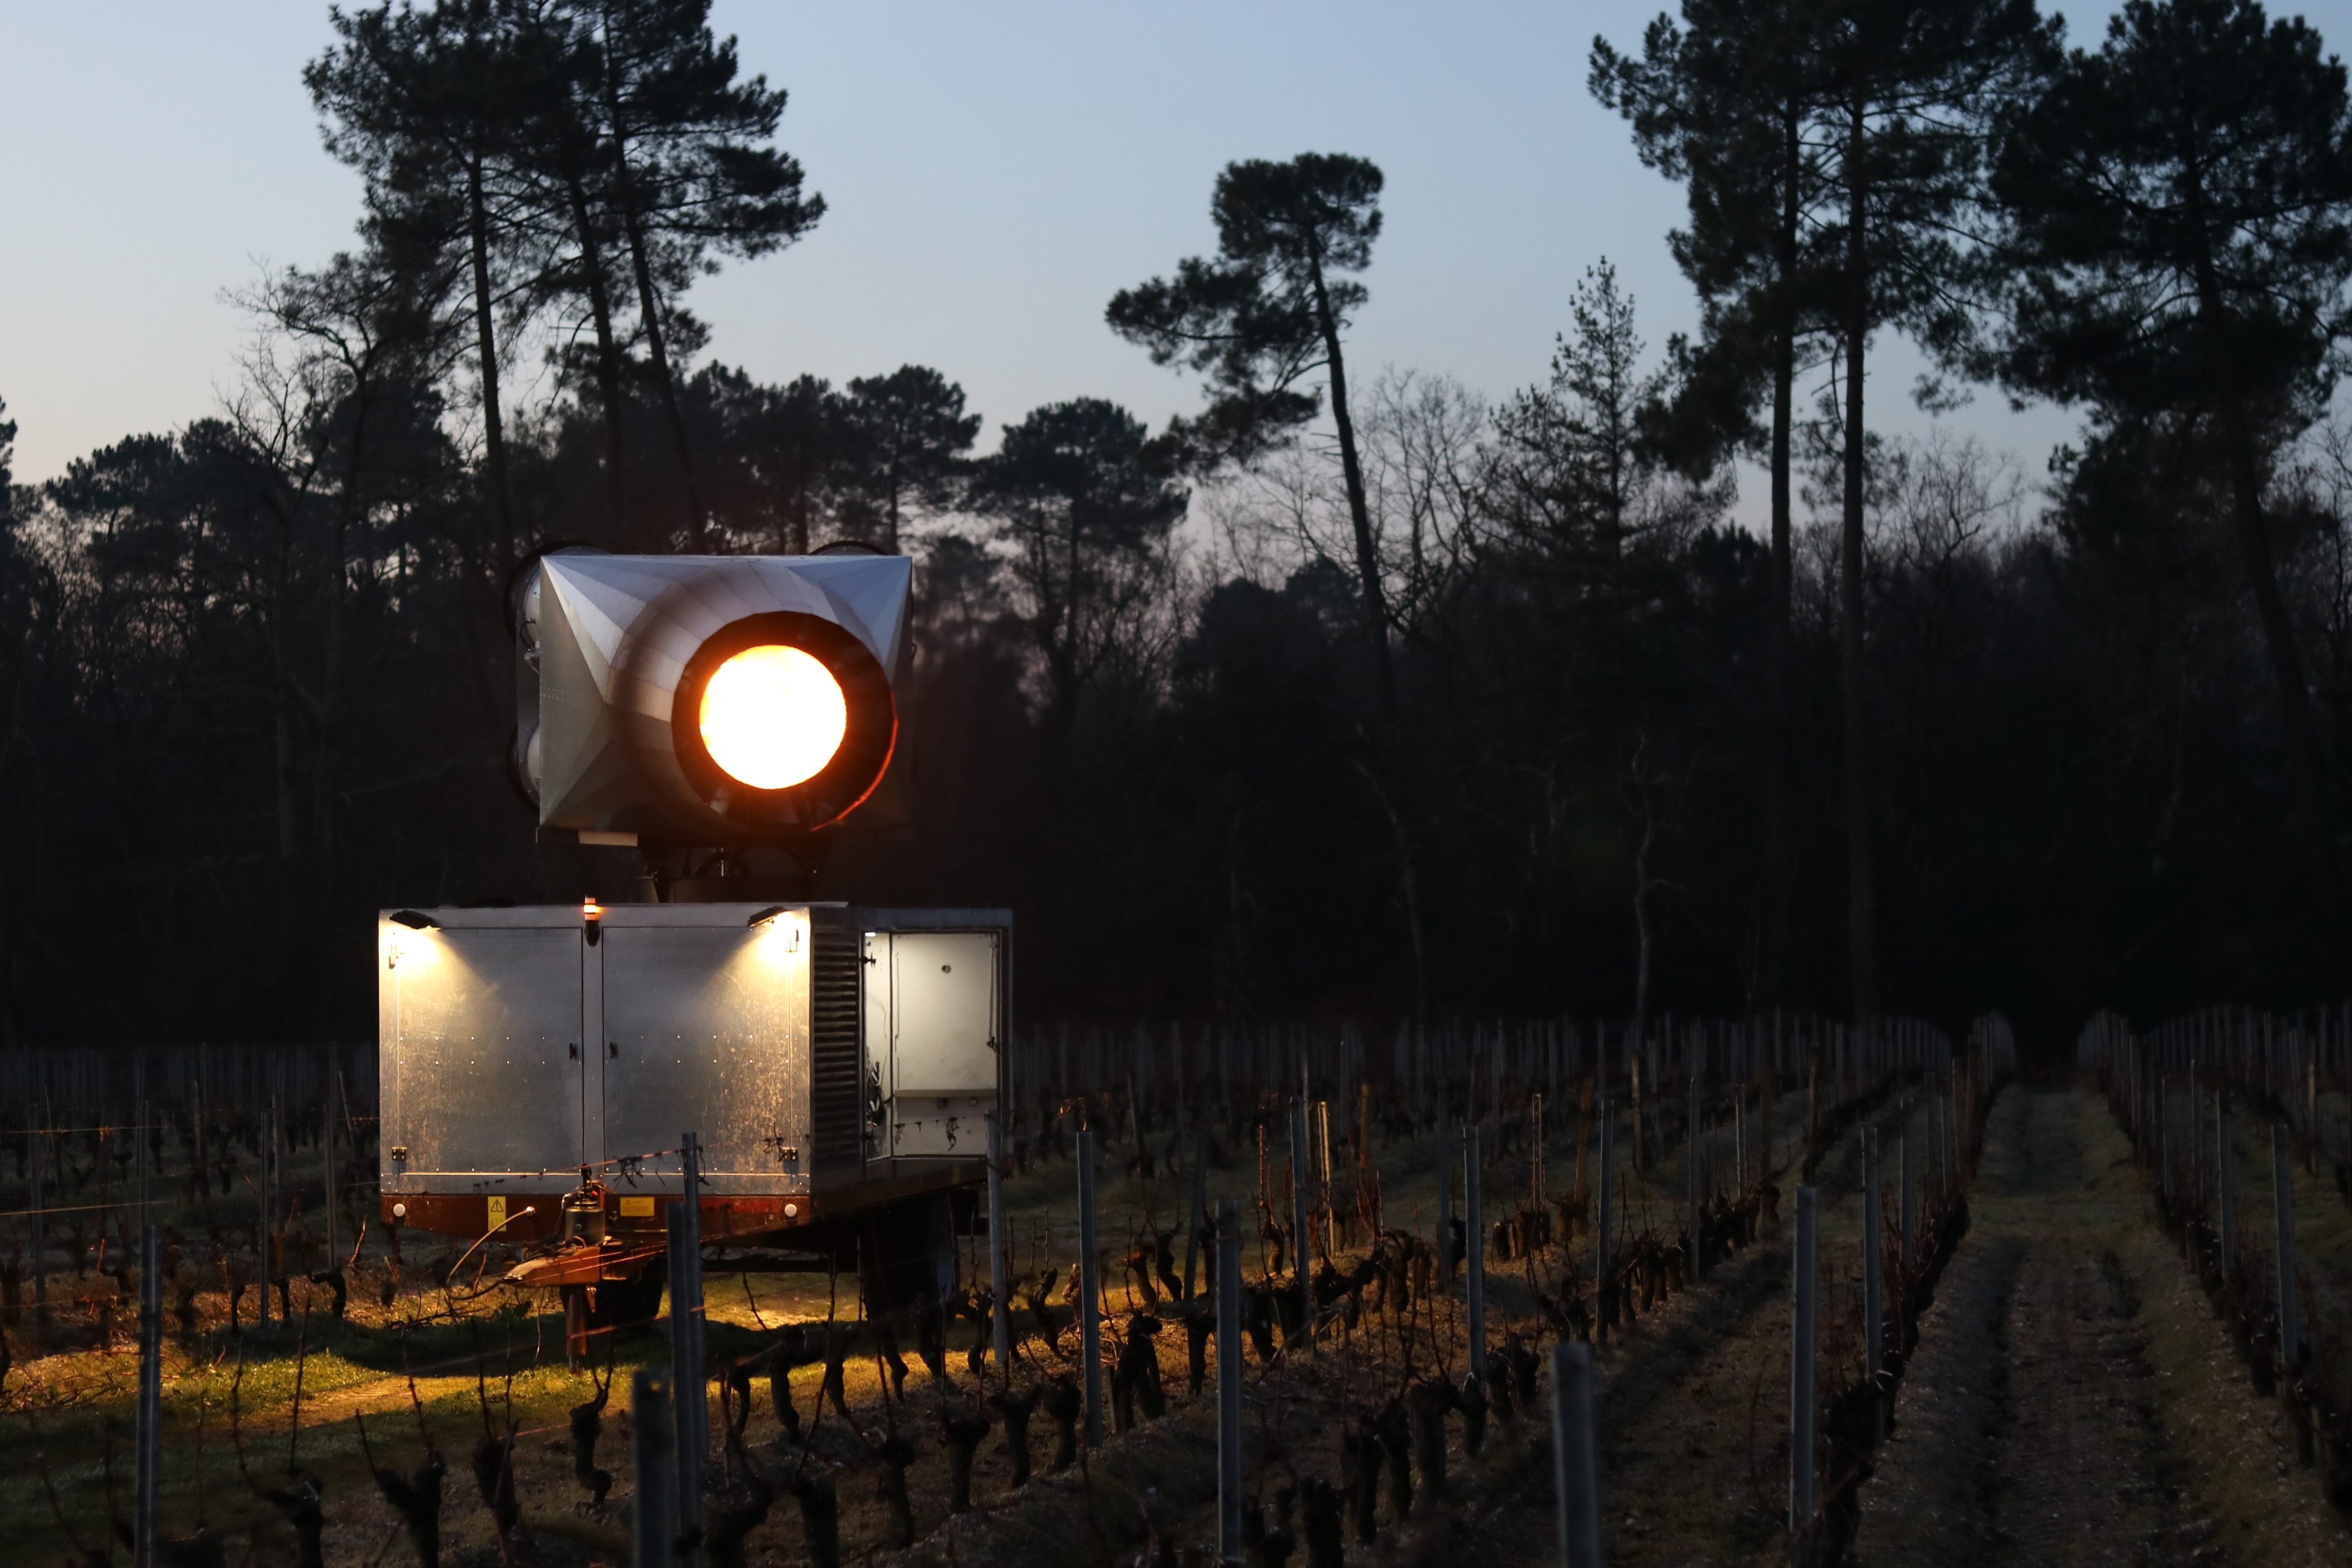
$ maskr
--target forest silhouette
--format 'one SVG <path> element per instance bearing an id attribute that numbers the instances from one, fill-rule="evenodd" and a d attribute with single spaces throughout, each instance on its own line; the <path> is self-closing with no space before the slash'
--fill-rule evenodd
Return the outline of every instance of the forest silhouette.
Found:
<path id="1" fill-rule="evenodd" d="M 734 368 L 688 302 L 697 278 L 824 236 L 821 175 L 780 149 L 787 98 L 710 30 L 707 0 L 445 0 L 333 12 L 335 43 L 305 71 L 326 144 L 365 184 L 351 249 L 237 289 L 253 331 L 219 410 L 89 454 L 47 484 L 9 486 L 0 424 L 0 665 L 7 702 L 0 807 L 15 865 L 0 893 L 0 1032 L 11 1040 L 365 1038 L 373 1033 L 372 911 L 385 906 L 631 897 L 637 852 L 541 844 L 512 783 L 513 670 L 504 595 L 518 562 L 556 542 L 636 552 L 795 552 L 847 542 L 916 558 L 915 651 L 900 711 L 910 826 L 839 834 L 814 893 L 866 903 L 1013 906 L 1024 1017 L 1365 1018 L 1806 1011 L 1960 1020 L 1999 1007 L 2047 1043 L 2102 1005 L 2150 1017 L 2222 999 L 2287 1007 L 2339 995 L 2352 932 L 2352 422 L 2335 399 L 2352 325 L 2352 99 L 2317 32 L 2245 0 L 2135 0 L 2087 41 L 2025 0 L 1689 0 L 1635 40 L 1594 40 L 1587 89 L 1626 120 L 1630 151 L 1689 195 L 1672 251 L 1703 307 L 1696 333 L 1651 343 L 1610 264 L 1583 266 L 1545 379 L 1489 405 L 1433 367 L 1367 373 L 1347 344 L 1379 290 L 1381 170 L 1337 150 L 1240 161 L 1164 199 L 1211 207 L 1218 246 L 1103 302 L 1106 328 L 1202 389 L 1199 409 L 1160 431 L 1086 390 L 1005 420 L 994 451 L 950 374 L 919 363 L 772 385 Z M 1901 398 L 1937 412 L 1969 395 L 2055 402 L 2084 416 L 2080 441 L 2043 458 L 1882 428 Z M 1879 372 L 1898 338 L 1937 367 L 1913 390 Z M 1768 487 L 1762 530 L 1735 522 L 1734 472 Z"/>

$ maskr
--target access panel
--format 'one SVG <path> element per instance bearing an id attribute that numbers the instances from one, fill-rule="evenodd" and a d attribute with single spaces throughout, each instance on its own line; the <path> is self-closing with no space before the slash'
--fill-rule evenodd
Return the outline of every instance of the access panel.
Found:
<path id="1" fill-rule="evenodd" d="M 1003 1008 L 1002 938 L 994 931 L 867 932 L 866 1044 L 871 1070 L 878 1091 L 886 1152 L 894 1158 L 985 1155 L 987 1114 L 995 1105 Z"/>

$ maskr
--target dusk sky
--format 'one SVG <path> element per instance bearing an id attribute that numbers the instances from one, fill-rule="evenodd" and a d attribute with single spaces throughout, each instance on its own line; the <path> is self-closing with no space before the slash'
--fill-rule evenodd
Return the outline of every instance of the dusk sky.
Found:
<path id="1" fill-rule="evenodd" d="M 713 331 L 711 355 L 771 381 L 809 372 L 838 380 L 923 362 L 961 383 L 993 430 L 1038 404 L 1087 394 L 1118 399 L 1155 425 L 1197 403 L 1197 387 L 1110 335 L 1100 318 L 1110 293 L 1214 246 L 1206 206 L 1215 173 L 1231 159 L 1320 150 L 1364 154 L 1386 171 L 1385 225 L 1351 343 L 1357 363 L 1450 374 L 1493 400 L 1541 375 L 1578 276 L 1606 255 L 1634 293 L 1653 352 L 1696 314 L 1664 243 L 1682 213 L 1680 190 L 1639 163 L 1622 124 L 1587 93 L 1585 58 L 1595 31 L 1631 47 L 1655 5 L 1631 0 L 1567 5 L 1218 5 L 1158 6 L 750 4 L 719 0 L 714 26 L 740 37 L 742 63 L 792 93 L 781 135 L 830 208 L 813 236 L 783 254 L 729 268 L 688 297 Z M 331 38 L 321 0 L 249 0 L 207 5 L 100 2 L 0 12 L 0 201 L 14 216 L 0 233 L 0 395 L 18 425 L 17 479 L 43 480 L 93 447 L 205 415 L 232 384 L 246 323 L 222 295 L 269 266 L 315 265 L 352 240 L 359 182 L 325 154 L 299 71 Z M 1950 422 L 2013 454 L 2031 477 L 2074 421 L 2047 409 L 2017 417 L 1985 393 Z M 1918 363 L 1895 353 L 1874 367 L 1875 426 L 1924 429 L 1907 397 Z M 525 365 L 517 395 L 545 397 L 537 365 Z"/>

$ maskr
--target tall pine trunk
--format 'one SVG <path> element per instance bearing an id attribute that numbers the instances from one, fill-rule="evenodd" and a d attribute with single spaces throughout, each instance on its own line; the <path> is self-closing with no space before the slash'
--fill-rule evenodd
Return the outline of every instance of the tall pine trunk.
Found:
<path id="1" fill-rule="evenodd" d="M 1770 535 L 1768 563 L 1766 624 L 1767 729 L 1766 803 L 1762 950 L 1759 956 L 1759 1002 L 1781 1004 L 1790 892 L 1789 871 L 1791 736 L 1789 650 L 1790 623 L 1792 523 L 1791 486 L 1795 342 L 1794 299 L 1802 153 L 1797 105 L 1792 98 L 1784 110 L 1783 199 L 1778 243 L 1778 280 L 1781 292 L 1773 337 L 1773 400 L 1770 447 Z"/>
<path id="2" fill-rule="evenodd" d="M 488 224 L 483 184 L 483 159 L 478 146 L 471 151 L 467 162 L 468 237 L 473 278 L 478 353 L 484 421 L 486 467 L 493 515 L 499 532 L 498 559 L 502 570 L 514 562 L 517 542 L 511 510 L 500 398 L 500 382 L 496 344 L 488 252 Z"/>
<path id="3" fill-rule="evenodd" d="M 1343 474 L 1358 558 L 1370 646 L 1384 715 L 1393 720 L 1398 705 L 1388 639 L 1388 614 L 1349 408 L 1339 335 L 1318 256 L 1309 259 L 1318 323 L 1327 350 L 1331 405 L 1340 447 Z"/>
<path id="4" fill-rule="evenodd" d="M 1308 258 L 1318 325 L 1326 347 L 1331 406 L 1339 445 L 1364 605 L 1367 638 L 1384 718 L 1392 729 L 1398 712 L 1398 700 L 1388 636 L 1388 611 L 1353 426 L 1338 325 L 1330 305 L 1318 250 Z M 1369 768 L 1364 775 L 1378 794 L 1400 844 L 1400 895 L 1407 912 L 1417 1017 L 1426 1007 L 1426 958 L 1410 837 L 1403 825 L 1405 818 Z"/>
<path id="5" fill-rule="evenodd" d="M 1397 849 L 1399 868 L 1399 900 L 1406 924 L 1412 990 L 1412 1016 L 1416 1031 L 1426 1027 L 1428 1003 L 1428 972 L 1426 944 L 1412 839 L 1390 794 L 1373 769 L 1360 759 L 1355 765 L 1381 807 Z"/>
<path id="6" fill-rule="evenodd" d="M 680 471 L 683 500 L 687 515 L 687 537 L 697 552 L 707 548 L 705 514 L 700 500 L 687 430 L 661 327 L 658 301 L 651 276 L 642 226 L 633 201 L 625 200 L 624 214 L 648 348 Z"/>
<path id="7" fill-rule="evenodd" d="M 1864 155 L 1866 100 L 1858 91 L 1851 101 L 1843 169 L 1849 205 L 1846 262 L 1843 495 L 1840 577 L 1840 627 L 1848 847 L 1848 941 L 1853 1016 L 1857 1025 L 1867 1024 L 1879 1010 L 1873 834 L 1874 805 L 1869 743 L 1864 611 L 1865 467 L 1864 376 L 1870 279 L 1867 251 L 1867 194 Z"/>
<path id="8" fill-rule="evenodd" d="M 2259 616 L 2279 701 L 2284 737 L 2301 800 L 2304 830 L 2326 922 L 2329 947 L 2340 951 L 2345 942 L 2342 872 L 2326 772 L 2292 623 L 2280 585 L 2264 516 L 2259 461 L 2252 421 L 2237 370 L 2231 327 L 2209 252 L 2198 258 L 2199 315 L 2217 371 L 2217 404 L 2231 486 L 2233 520 L 2242 558 Z"/>
<path id="9" fill-rule="evenodd" d="M 567 174 L 567 190 L 581 251 L 581 264 L 597 342 L 596 371 L 605 436 L 605 492 L 610 536 L 625 548 L 631 543 L 626 528 L 623 462 L 625 452 L 624 416 L 619 352 L 614 332 L 608 284 L 590 205 L 582 177 L 576 168 Z"/>
<path id="10" fill-rule="evenodd" d="M 689 548 L 698 552 L 707 549 L 706 519 L 700 500 L 687 430 L 662 329 L 658 298 L 654 285 L 637 193 L 628 158 L 627 137 L 616 86 L 610 74 L 608 51 L 607 106 L 612 121 L 612 140 L 615 176 L 614 190 L 621 209 L 649 353 L 679 468 Z"/>

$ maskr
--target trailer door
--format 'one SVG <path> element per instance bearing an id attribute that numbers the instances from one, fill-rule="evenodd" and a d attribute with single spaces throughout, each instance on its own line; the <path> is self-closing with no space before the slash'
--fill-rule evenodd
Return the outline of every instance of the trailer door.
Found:
<path id="1" fill-rule="evenodd" d="M 562 1191 L 576 1178 L 563 1164 L 582 1158 L 582 934 L 577 925 L 468 927 L 452 923 L 443 930 L 409 930 L 386 924 L 381 940 L 385 1032 L 394 1047 L 384 1074 L 383 1141 L 393 1191 L 422 1191 L 429 1182 L 501 1180 L 509 1191 Z"/>
<path id="2" fill-rule="evenodd" d="M 715 924 L 611 924 L 602 936 L 604 1040 L 599 1069 L 603 1154 L 608 1162 L 650 1156 L 612 1167 L 607 1176 L 620 1191 L 677 1192 L 680 1133 L 695 1131 L 702 1142 L 708 1193 L 803 1190 L 812 1157 L 807 1147 L 807 916 L 795 910 L 750 930 L 738 909 Z"/>

